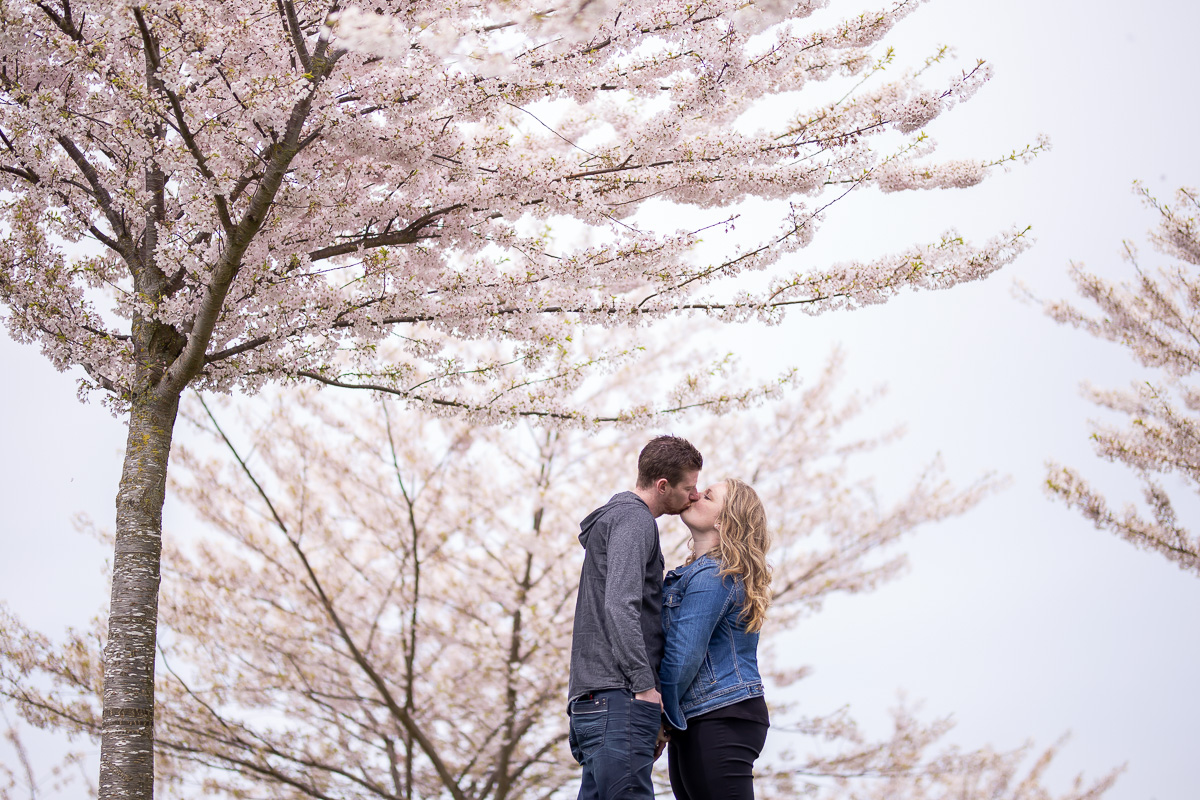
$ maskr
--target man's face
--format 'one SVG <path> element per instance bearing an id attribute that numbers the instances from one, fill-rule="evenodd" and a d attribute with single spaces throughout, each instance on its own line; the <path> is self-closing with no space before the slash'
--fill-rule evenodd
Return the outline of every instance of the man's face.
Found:
<path id="1" fill-rule="evenodd" d="M 700 497 L 697 487 L 699 470 L 685 473 L 683 479 L 678 483 L 673 485 L 661 478 L 657 484 L 661 492 L 663 513 L 668 514 L 679 514 L 685 510 Z"/>

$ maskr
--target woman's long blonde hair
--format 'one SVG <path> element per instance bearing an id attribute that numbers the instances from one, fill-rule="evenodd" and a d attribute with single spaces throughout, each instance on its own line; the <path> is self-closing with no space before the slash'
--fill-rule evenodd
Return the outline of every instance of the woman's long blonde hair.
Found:
<path id="1" fill-rule="evenodd" d="M 720 540 L 714 552 L 721 565 L 720 575 L 734 575 L 742 580 L 746 597 L 740 618 L 749 632 L 758 632 L 762 628 L 771 599 L 771 570 L 766 560 L 766 553 L 770 546 L 765 510 L 756 491 L 742 480 L 726 479 L 726 498 L 717 520 Z"/>

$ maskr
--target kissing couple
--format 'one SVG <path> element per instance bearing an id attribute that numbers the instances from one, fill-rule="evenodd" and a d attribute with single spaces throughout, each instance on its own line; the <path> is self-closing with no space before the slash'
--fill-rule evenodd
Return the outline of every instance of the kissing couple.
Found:
<path id="1" fill-rule="evenodd" d="M 671 785 L 676 800 L 753 800 L 753 764 L 763 748 L 770 721 L 756 658 L 759 635 L 770 600 L 770 571 L 765 558 L 769 543 L 765 512 L 755 490 L 740 480 L 728 479 L 697 490 L 703 456 L 687 440 L 673 436 L 658 436 L 640 451 L 635 489 L 618 493 L 582 520 L 579 539 L 585 551 L 575 610 L 569 681 L 569 743 L 573 757 L 584 767 L 578 800 L 650 800 L 654 795 L 651 779 L 652 765 L 666 747 Z M 678 514 L 692 535 L 689 559 L 666 574 L 656 518 L 664 514 Z"/>

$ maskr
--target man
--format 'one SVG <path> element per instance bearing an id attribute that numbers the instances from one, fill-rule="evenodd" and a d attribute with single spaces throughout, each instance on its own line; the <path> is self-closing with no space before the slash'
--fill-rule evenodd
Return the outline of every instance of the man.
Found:
<path id="1" fill-rule="evenodd" d="M 661 514 L 679 514 L 699 498 L 696 486 L 704 458 L 687 440 L 672 436 L 659 436 L 649 442 L 639 454 L 637 488 L 617 494 L 582 520 L 579 538 L 585 552 L 575 612 L 569 682 L 570 745 L 573 756 L 584 768 L 579 800 L 650 800 L 653 795 L 651 776 L 661 725 L 661 700 L 657 675 L 665 644 L 660 615 L 664 566 L 656 520 Z"/>

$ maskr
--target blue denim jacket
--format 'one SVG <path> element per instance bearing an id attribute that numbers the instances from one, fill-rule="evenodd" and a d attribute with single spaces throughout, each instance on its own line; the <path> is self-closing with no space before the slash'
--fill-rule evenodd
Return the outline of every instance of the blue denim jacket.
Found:
<path id="1" fill-rule="evenodd" d="M 664 580 L 662 618 L 665 637 L 665 651 L 660 670 L 661 693 L 667 721 L 676 729 L 686 729 L 686 719 L 753 697 L 764 695 L 757 663 L 758 633 L 748 633 L 739 618 L 745 593 L 742 581 L 732 576 L 719 577 L 719 563 L 706 554 L 692 563 L 669 571 Z"/>

